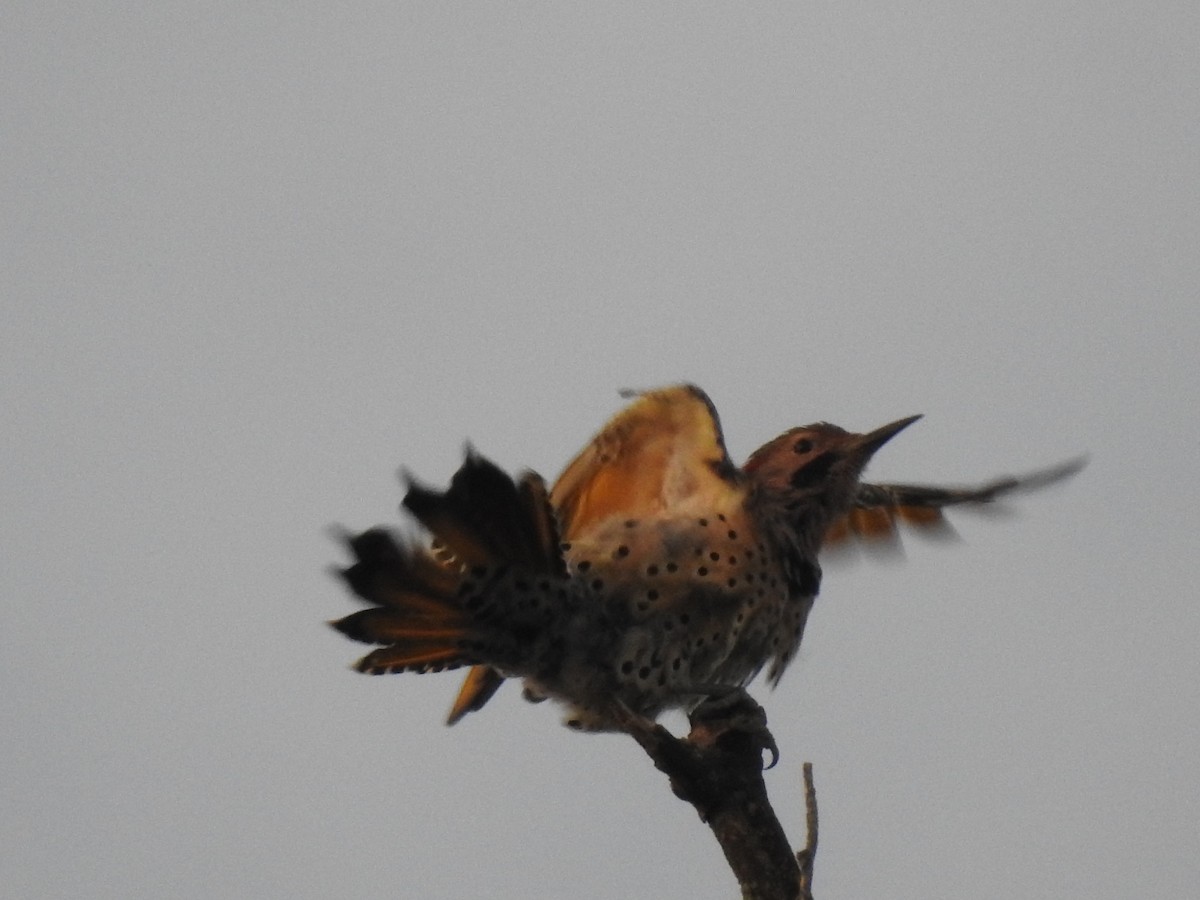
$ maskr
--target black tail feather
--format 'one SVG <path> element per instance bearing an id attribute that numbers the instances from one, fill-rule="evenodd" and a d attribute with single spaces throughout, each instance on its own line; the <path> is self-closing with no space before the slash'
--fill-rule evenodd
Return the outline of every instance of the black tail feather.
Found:
<path id="1" fill-rule="evenodd" d="M 415 485 L 410 487 L 402 503 L 453 556 L 466 566 L 505 564 L 516 565 L 535 574 L 560 574 L 564 569 L 557 545 L 557 531 L 545 488 L 540 477 L 528 472 L 522 479 L 520 489 L 508 475 L 492 463 L 469 449 L 465 461 L 453 477 L 447 491 L 439 492 Z"/>
<path id="2" fill-rule="evenodd" d="M 344 539 L 356 562 L 340 573 L 352 591 L 361 598 L 377 605 L 408 607 L 407 595 L 414 593 L 445 599 L 452 597 L 457 588 L 459 579 L 454 571 L 427 553 L 407 547 L 385 528 L 372 528 L 356 536 L 349 536 Z"/>

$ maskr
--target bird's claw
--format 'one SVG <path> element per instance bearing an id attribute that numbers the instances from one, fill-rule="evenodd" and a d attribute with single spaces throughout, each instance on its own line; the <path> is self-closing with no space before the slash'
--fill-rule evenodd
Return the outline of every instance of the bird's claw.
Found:
<path id="1" fill-rule="evenodd" d="M 722 687 L 711 692 L 692 712 L 689 717 L 692 730 L 689 740 L 703 742 L 714 741 L 723 734 L 733 731 L 741 732 L 750 736 L 758 742 L 761 749 L 770 753 L 770 760 L 763 769 L 770 769 L 776 765 L 780 756 L 777 743 L 768 729 L 765 711 L 742 687 Z"/>

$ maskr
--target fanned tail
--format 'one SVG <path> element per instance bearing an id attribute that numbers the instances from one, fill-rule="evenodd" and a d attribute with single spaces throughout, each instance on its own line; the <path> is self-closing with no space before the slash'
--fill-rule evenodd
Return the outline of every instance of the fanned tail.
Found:
<path id="1" fill-rule="evenodd" d="M 494 648 L 513 642 L 494 612 L 486 610 L 486 589 L 481 596 L 478 582 L 489 583 L 511 569 L 528 575 L 565 575 L 554 519 L 541 478 L 527 472 L 518 483 L 489 461 L 470 451 L 445 493 L 410 485 L 403 506 L 432 533 L 438 552 L 377 527 L 344 540 L 355 562 L 338 572 L 352 592 L 372 606 L 330 624 L 353 640 L 384 645 L 360 659 L 354 668 L 369 674 L 410 671 L 427 672 L 494 662 Z"/>

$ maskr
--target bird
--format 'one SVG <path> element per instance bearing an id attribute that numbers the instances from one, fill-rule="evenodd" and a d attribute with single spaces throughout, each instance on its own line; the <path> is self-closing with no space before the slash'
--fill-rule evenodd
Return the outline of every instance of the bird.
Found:
<path id="1" fill-rule="evenodd" d="M 795 657 L 822 580 L 821 551 L 850 540 L 893 540 L 900 523 L 926 530 L 945 529 L 944 507 L 987 503 L 1064 480 L 1085 465 L 1082 457 L 1024 475 L 964 488 L 863 482 L 859 478 L 876 451 L 921 417 L 908 416 L 859 434 L 822 421 L 789 429 L 754 451 L 740 468 L 729 458 L 716 408 L 703 390 L 689 383 L 637 393 L 570 462 L 551 488 L 531 470 L 513 478 L 471 448 L 444 492 L 408 480 L 402 508 L 428 532 L 428 540 L 378 527 L 357 534 L 341 533 L 353 563 L 334 571 L 367 607 L 329 624 L 353 640 L 380 646 L 354 665 L 363 673 L 428 672 L 471 667 L 447 720 L 449 725 L 482 708 L 508 677 L 522 678 L 527 700 L 554 699 L 566 707 L 565 724 L 584 731 L 625 730 L 631 716 L 649 722 L 671 708 L 691 713 L 745 694 L 747 686 L 764 669 L 773 688 Z"/>

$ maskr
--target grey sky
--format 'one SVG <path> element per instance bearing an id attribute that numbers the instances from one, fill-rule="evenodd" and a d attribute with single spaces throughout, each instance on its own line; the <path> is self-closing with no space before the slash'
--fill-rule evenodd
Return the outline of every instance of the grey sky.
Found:
<path id="1" fill-rule="evenodd" d="M 703 5 L 666 11 L 641 4 L 156 4 L 138 8 L 12 2 L 0 38 L 2 137 L 0 580 L 0 882 L 11 897 L 731 897 L 736 892 L 713 840 L 628 738 L 574 735 L 511 689 L 454 730 L 441 726 L 457 677 L 362 678 L 346 669 L 358 649 L 320 624 L 355 607 L 323 570 L 340 556 L 325 527 L 397 522 L 399 464 L 437 484 L 454 470 L 465 438 L 506 466 L 555 473 L 619 404 L 616 389 L 694 380 L 714 397 L 735 459 L 788 426 L 823 418 L 859 430 L 919 411 L 927 417 L 884 450 L 871 470 L 878 479 L 966 482 L 1092 453 L 1091 466 L 1070 485 L 1020 501 L 1013 516 L 957 517 L 960 544 L 909 543 L 906 562 L 831 568 L 798 661 L 765 703 L 784 756 L 768 783 L 794 840 L 803 840 L 799 764 L 814 762 L 822 814 L 818 897 L 1188 897 L 1200 876 L 1200 606 L 1197 588 L 1200 290 L 1200 15 L 1194 2 Z"/>

